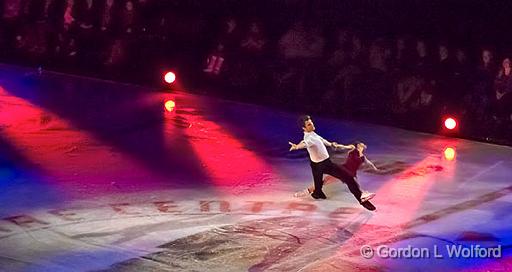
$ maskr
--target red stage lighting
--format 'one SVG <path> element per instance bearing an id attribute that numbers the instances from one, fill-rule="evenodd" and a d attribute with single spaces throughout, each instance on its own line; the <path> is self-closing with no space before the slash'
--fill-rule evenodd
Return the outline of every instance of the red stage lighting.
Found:
<path id="1" fill-rule="evenodd" d="M 164 105 L 165 109 L 169 112 L 172 112 L 174 110 L 175 106 L 175 102 L 172 100 L 167 100 Z"/>
<path id="2" fill-rule="evenodd" d="M 457 123 L 455 119 L 450 117 L 445 119 L 444 124 L 447 129 L 452 130 L 457 126 Z"/>
<path id="3" fill-rule="evenodd" d="M 164 76 L 164 81 L 169 84 L 171 84 L 176 80 L 176 76 L 174 72 L 171 71 L 167 72 Z"/>

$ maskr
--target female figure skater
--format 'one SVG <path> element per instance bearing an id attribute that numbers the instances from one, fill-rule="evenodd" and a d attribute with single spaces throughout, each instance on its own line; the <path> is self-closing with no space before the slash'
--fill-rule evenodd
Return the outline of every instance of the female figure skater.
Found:
<path id="1" fill-rule="evenodd" d="M 353 143 L 353 148 L 348 154 L 346 160 L 340 167 L 347 175 L 357 183 L 357 171 L 362 164 L 366 164 L 376 171 L 380 171 L 363 153 L 367 147 L 364 143 L 360 142 Z M 314 190 L 314 186 L 312 185 L 307 188 L 294 194 L 295 197 L 303 197 L 311 194 Z M 360 201 L 362 203 L 367 201 L 371 199 L 375 196 L 375 193 L 370 193 L 363 190 Z M 329 184 L 335 182 L 336 178 L 327 174 L 323 179 L 323 185 Z"/>

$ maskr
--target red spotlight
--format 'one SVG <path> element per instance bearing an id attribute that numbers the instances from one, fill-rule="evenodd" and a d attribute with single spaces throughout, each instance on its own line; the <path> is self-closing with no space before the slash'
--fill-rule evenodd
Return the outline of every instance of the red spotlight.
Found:
<path id="1" fill-rule="evenodd" d="M 456 153 L 455 154 L 455 149 L 450 147 L 447 147 L 444 151 L 444 156 L 446 160 L 450 161 L 454 160 Z"/>
<path id="2" fill-rule="evenodd" d="M 176 76 L 174 72 L 171 71 L 167 72 L 164 76 L 164 81 L 169 84 L 171 84 L 176 80 Z"/>
<path id="3" fill-rule="evenodd" d="M 165 109 L 169 112 L 172 112 L 174 110 L 175 106 L 175 102 L 172 100 L 167 100 L 164 105 Z"/>
<path id="4" fill-rule="evenodd" d="M 445 119 L 444 124 L 447 129 L 452 130 L 457 126 L 457 123 L 455 119 L 450 117 Z"/>

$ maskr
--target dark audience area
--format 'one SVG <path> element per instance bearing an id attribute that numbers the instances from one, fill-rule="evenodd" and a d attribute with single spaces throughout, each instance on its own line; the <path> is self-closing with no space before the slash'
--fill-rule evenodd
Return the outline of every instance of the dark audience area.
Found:
<path id="1" fill-rule="evenodd" d="M 163 70 L 174 69 L 183 87 L 193 92 L 281 108 L 287 110 L 395 126 L 427 132 L 439 133 L 443 116 L 454 116 L 459 120 L 460 130 L 456 136 L 502 144 L 512 144 L 512 85 L 510 19 L 512 4 L 505 1 L 412 1 L 274 0 L 247 1 L 218 0 L 0 0 L 0 61 L 42 69 L 155 86 L 161 84 Z"/>

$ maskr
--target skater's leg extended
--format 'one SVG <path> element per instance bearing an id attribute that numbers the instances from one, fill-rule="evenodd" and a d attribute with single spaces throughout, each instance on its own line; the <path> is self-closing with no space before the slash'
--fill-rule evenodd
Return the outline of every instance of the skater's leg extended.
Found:
<path id="1" fill-rule="evenodd" d="M 359 202 L 361 202 L 361 198 L 362 192 L 358 183 L 355 179 L 355 178 L 351 176 L 338 166 L 337 166 L 332 163 L 326 167 L 325 172 L 325 173 L 330 175 L 340 180 L 346 184 L 351 192 Z"/>

